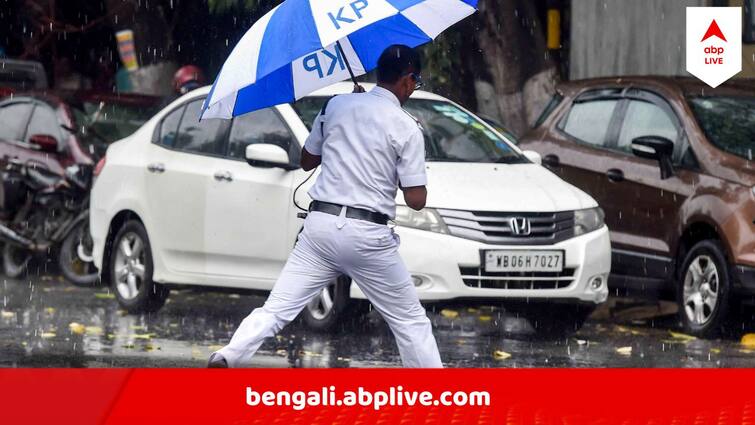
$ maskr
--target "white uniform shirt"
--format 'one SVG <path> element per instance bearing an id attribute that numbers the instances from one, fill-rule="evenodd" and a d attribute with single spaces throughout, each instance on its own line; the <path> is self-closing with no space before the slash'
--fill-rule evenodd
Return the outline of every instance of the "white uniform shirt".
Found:
<path id="1" fill-rule="evenodd" d="M 331 99 L 326 108 L 324 116 L 318 115 L 313 124 L 311 132 L 305 143 L 305 148 L 310 154 L 322 156 L 321 173 L 308 193 L 312 199 L 365 209 L 385 214 L 391 218 L 395 218 L 395 199 L 399 181 L 403 187 L 426 186 L 424 140 L 422 132 L 417 121 L 402 109 L 396 95 L 385 89 L 377 86 L 369 92 L 340 95 Z"/>

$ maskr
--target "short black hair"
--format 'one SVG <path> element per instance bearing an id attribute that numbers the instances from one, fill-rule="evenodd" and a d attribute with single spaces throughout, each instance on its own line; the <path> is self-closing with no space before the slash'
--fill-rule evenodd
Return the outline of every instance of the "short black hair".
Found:
<path id="1" fill-rule="evenodd" d="M 421 73 L 421 62 L 420 55 L 413 49 L 405 45 L 397 45 L 392 45 L 385 49 L 378 59 L 377 74 L 377 79 L 379 83 L 384 83 L 391 84 L 395 83 L 403 76 L 411 72 Z"/>

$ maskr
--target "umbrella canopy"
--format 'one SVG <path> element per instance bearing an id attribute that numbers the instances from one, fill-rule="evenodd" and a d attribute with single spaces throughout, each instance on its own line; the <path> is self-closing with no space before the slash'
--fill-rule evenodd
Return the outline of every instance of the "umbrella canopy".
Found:
<path id="1" fill-rule="evenodd" d="M 224 64 L 205 102 L 201 118 L 229 118 L 270 106 L 294 101 L 318 89 L 348 78 L 350 74 L 361 75 L 375 68 L 378 58 L 385 48 L 394 44 L 402 44 L 413 47 L 429 42 L 447 28 L 475 11 L 477 0 L 286 0 L 257 21 L 239 41 Z"/>

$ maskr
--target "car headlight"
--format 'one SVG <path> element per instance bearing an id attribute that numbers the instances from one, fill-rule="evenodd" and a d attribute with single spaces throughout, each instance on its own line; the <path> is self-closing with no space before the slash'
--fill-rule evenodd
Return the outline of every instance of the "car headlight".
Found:
<path id="1" fill-rule="evenodd" d="M 600 228 L 604 225 L 604 219 L 605 215 L 603 211 L 599 206 L 594 208 L 579 210 L 575 211 L 575 220 L 574 231 L 576 236 L 591 232 Z"/>
<path id="2" fill-rule="evenodd" d="M 433 208 L 425 208 L 419 211 L 414 210 L 406 206 L 400 205 L 396 209 L 396 217 L 394 221 L 397 225 L 416 229 L 448 234 L 448 229 L 439 214 Z"/>

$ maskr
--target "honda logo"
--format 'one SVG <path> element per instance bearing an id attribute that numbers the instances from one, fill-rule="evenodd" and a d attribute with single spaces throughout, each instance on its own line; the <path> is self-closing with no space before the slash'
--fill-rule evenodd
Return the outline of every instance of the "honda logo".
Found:
<path id="1" fill-rule="evenodd" d="M 531 231 L 530 222 L 527 218 L 521 217 L 510 218 L 509 222 L 513 235 L 519 235 L 523 236 L 525 235 L 529 235 Z"/>

